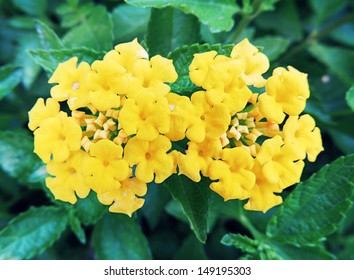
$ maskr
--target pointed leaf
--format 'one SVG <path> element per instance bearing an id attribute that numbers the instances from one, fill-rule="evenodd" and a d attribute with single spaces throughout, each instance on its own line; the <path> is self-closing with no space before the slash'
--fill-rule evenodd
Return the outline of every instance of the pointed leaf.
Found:
<path id="1" fill-rule="evenodd" d="M 119 260 L 138 260 L 151 259 L 151 253 L 146 239 L 141 230 L 134 220 L 123 214 L 109 213 L 97 224 L 94 230 L 92 240 L 95 252 L 98 259 Z"/>
<path id="2" fill-rule="evenodd" d="M 44 251 L 54 243 L 60 236 L 67 226 L 68 220 L 67 212 L 63 209 L 52 206 L 44 206 L 46 207 L 32 208 L 13 219 L 5 228 L 0 231 L 0 259 L 29 259 Z"/>
<path id="3" fill-rule="evenodd" d="M 86 235 L 84 230 L 81 225 L 80 219 L 79 218 L 75 216 L 74 212 L 73 211 L 70 213 L 69 220 L 70 227 L 73 232 L 81 243 L 84 244 L 86 243 Z"/>
<path id="4" fill-rule="evenodd" d="M 5 65 L 7 66 L 0 67 L 0 100 L 13 90 L 19 83 L 21 81 L 21 77 L 22 75 L 21 70 L 16 67 L 12 65 Z"/>
<path id="5" fill-rule="evenodd" d="M 196 0 L 192 1 L 172 0 L 168 1 L 160 0 L 124 0 L 129 4 L 139 7 L 147 8 L 145 7 L 158 8 L 173 7 L 181 10 L 186 13 L 190 13 L 198 17 L 201 22 L 209 26 L 212 32 L 228 31 L 232 28 L 234 23 L 233 19 L 233 15 L 240 10 L 235 1 L 231 0 Z"/>
<path id="6" fill-rule="evenodd" d="M 312 176 L 306 181 L 299 184 L 296 188 L 286 199 L 283 204 L 269 222 L 267 229 L 267 235 L 271 238 L 278 241 L 292 244 L 298 246 L 316 243 L 335 231 L 352 203 L 352 195 L 354 184 L 354 155 L 350 155 L 338 159 L 330 164 L 325 166 L 317 173 Z"/>
<path id="7" fill-rule="evenodd" d="M 36 23 L 36 30 L 39 36 L 41 44 L 44 49 L 61 49 L 65 47 L 57 35 L 49 26 L 42 22 L 38 20 Z"/>

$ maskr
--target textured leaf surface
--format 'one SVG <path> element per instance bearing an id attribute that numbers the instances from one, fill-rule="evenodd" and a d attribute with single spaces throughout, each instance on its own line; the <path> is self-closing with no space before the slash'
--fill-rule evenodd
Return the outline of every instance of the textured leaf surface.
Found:
<path id="1" fill-rule="evenodd" d="M 239 11 L 239 8 L 236 3 L 232 0 L 186 0 L 188 1 L 176 0 L 167 1 L 161 0 L 125 0 L 126 3 L 140 7 L 144 7 L 163 8 L 171 6 L 181 10 L 187 13 L 193 14 L 198 17 L 201 22 L 209 26 L 212 32 L 228 31 L 232 28 L 233 24 L 233 15 Z"/>
<path id="2" fill-rule="evenodd" d="M 250 253 L 255 253 L 259 244 L 259 242 L 244 235 L 238 234 L 227 234 L 225 235 L 224 235 L 221 241 L 222 244 L 228 246 L 233 246 L 245 252 Z"/>
<path id="3" fill-rule="evenodd" d="M 315 243 L 321 240 L 336 230 L 340 222 L 351 204 L 351 200 L 354 184 L 354 155 L 350 155 L 338 159 L 330 164 L 325 166 L 317 173 L 310 177 L 307 181 L 300 183 L 292 193 L 288 196 L 279 210 L 270 221 L 267 228 L 267 235 L 273 239 L 282 242 L 293 244 L 298 246 Z"/>
<path id="4" fill-rule="evenodd" d="M 113 213 L 110 213 L 103 218 L 96 226 L 93 233 L 93 246 L 98 259 L 104 259 L 138 260 L 151 259 L 151 253 L 146 239 L 139 227 L 134 220 L 125 215 Z"/>
<path id="5" fill-rule="evenodd" d="M 7 65 L 7 66 L 0 67 L 0 100 L 9 93 L 18 85 L 21 80 L 21 70 L 16 67 L 11 65 Z"/>
<path id="6" fill-rule="evenodd" d="M 57 67 L 59 63 L 64 62 L 73 57 L 78 57 L 79 62 L 84 61 L 91 63 L 94 61 L 103 57 L 104 53 L 95 51 L 91 49 L 85 48 L 71 48 L 73 49 L 51 50 L 33 50 L 29 52 L 34 61 L 41 66 L 50 74 L 54 72 Z"/>
<path id="7" fill-rule="evenodd" d="M 209 194 L 209 190 L 206 185 L 201 183 L 199 184 L 192 181 L 183 175 L 177 176 L 172 176 L 163 183 L 168 189 L 171 193 L 174 199 L 176 199 L 181 205 L 183 209 L 184 213 L 187 217 L 190 223 L 190 225 L 196 236 L 201 242 L 205 243 L 207 237 L 208 225 L 208 212 L 209 208 L 208 204 Z"/>
<path id="8" fill-rule="evenodd" d="M 47 207 L 32 208 L 13 219 L 5 228 L 0 231 L 0 259 L 29 259 L 42 252 L 53 244 L 60 236 L 67 226 L 68 220 L 67 213 L 64 209 L 51 206 L 45 206 Z"/>

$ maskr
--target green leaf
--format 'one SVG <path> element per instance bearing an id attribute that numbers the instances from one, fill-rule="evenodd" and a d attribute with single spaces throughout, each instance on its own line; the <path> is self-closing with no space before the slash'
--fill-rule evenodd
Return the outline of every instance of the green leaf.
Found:
<path id="1" fill-rule="evenodd" d="M 202 243 L 199 242 L 193 234 L 191 234 L 185 239 L 174 256 L 174 259 L 179 260 L 207 260 L 208 258 L 206 254 L 205 249 Z"/>
<path id="2" fill-rule="evenodd" d="M 348 104 L 354 112 L 354 86 L 353 86 L 347 91 L 346 96 L 346 100 Z"/>
<path id="3" fill-rule="evenodd" d="M 95 10 L 95 5 L 91 2 L 87 3 L 83 3 L 79 5 L 79 1 L 69 1 L 72 3 L 65 3 L 59 6 L 56 10 L 56 12 L 60 15 L 61 21 L 61 26 L 65 28 L 71 28 L 76 25 L 77 25 L 81 22 L 84 22 L 90 14 L 92 14 Z"/>
<path id="4" fill-rule="evenodd" d="M 21 72 L 18 68 L 12 65 L 8 65 L 0 67 L 0 100 L 13 90 L 19 83 L 21 80 L 22 73 Z"/>
<path id="5" fill-rule="evenodd" d="M 112 49 L 113 45 L 113 24 L 111 19 L 105 7 L 101 6 L 95 6 L 94 11 L 88 17 L 81 20 L 81 24 L 76 27 L 71 29 L 62 39 L 65 46 L 69 48 L 76 47 L 80 47 L 85 46 L 85 47 L 94 49 L 98 51 L 106 51 Z"/>
<path id="6" fill-rule="evenodd" d="M 278 0 L 266 0 L 259 2 L 261 3 L 259 8 L 259 12 L 271 11 L 275 9 L 275 4 L 280 1 Z"/>
<path id="7" fill-rule="evenodd" d="M 63 49 L 64 47 L 63 43 L 61 41 L 57 35 L 49 26 L 42 22 L 38 20 L 36 23 L 36 30 L 39 36 L 41 44 L 44 49 Z"/>
<path id="8" fill-rule="evenodd" d="M 89 195 L 84 199 L 78 199 L 77 203 L 73 206 L 75 210 L 75 216 L 78 217 L 81 222 L 85 225 L 89 225 L 94 224 L 103 217 L 103 216 L 107 211 L 107 206 L 102 205 L 97 199 L 96 195 L 95 193 L 91 191 Z"/>
<path id="9" fill-rule="evenodd" d="M 58 65 L 60 63 L 64 62 L 73 57 L 78 57 L 79 62 L 85 61 L 91 64 L 93 62 L 98 59 L 102 59 L 105 53 L 95 51 L 91 49 L 85 48 L 71 48 L 73 49 L 51 50 L 33 50 L 29 52 L 30 56 L 34 59 L 35 62 L 41 66 L 50 74 L 54 72 Z"/>
<path id="10" fill-rule="evenodd" d="M 194 232 L 199 241 L 205 243 L 207 237 L 208 227 L 208 213 L 209 205 L 208 207 L 209 194 L 210 192 L 206 184 L 196 183 L 192 181 L 183 175 L 174 175 L 169 178 L 163 183 L 168 189 L 171 193 L 174 199 L 176 199 L 181 205 L 183 209 L 184 213 L 187 217 L 189 221 L 191 228 Z"/>
<path id="11" fill-rule="evenodd" d="M 146 239 L 141 230 L 134 219 L 122 214 L 110 213 L 103 218 L 96 226 L 93 233 L 92 241 L 95 252 L 98 259 L 119 260 L 140 260 L 151 259 L 151 253 Z"/>
<path id="12" fill-rule="evenodd" d="M 290 44 L 290 40 L 279 36 L 267 36 L 259 38 L 253 41 L 253 45 L 261 46 L 265 49 L 263 49 L 264 54 L 266 54 L 270 61 L 274 61 L 281 55 L 286 51 Z"/>
<path id="13" fill-rule="evenodd" d="M 350 206 L 354 183 L 354 155 L 350 155 L 338 159 L 330 164 L 325 166 L 317 173 L 312 176 L 306 181 L 299 184 L 296 188 L 286 199 L 283 204 L 269 222 L 267 229 L 267 235 L 271 238 L 278 241 L 292 244 L 296 246 L 309 245 L 316 243 L 335 231 Z"/>
<path id="14" fill-rule="evenodd" d="M 150 15 L 150 9 L 145 9 L 125 4 L 116 7 L 112 12 L 113 31 L 114 35 L 115 42 L 125 42 L 130 41 L 137 37 L 137 38 L 142 39 L 145 35 L 147 31 L 147 28 Z"/>
<path id="15" fill-rule="evenodd" d="M 183 45 L 187 45 L 198 42 L 200 39 L 200 26 L 196 17 L 192 15 L 187 15 L 180 11 L 173 8 L 166 8 L 162 9 L 152 9 L 148 27 L 147 42 L 150 56 L 158 54 L 165 56 L 172 50 Z"/>
<path id="16" fill-rule="evenodd" d="M 330 37 L 338 42 L 346 45 L 350 47 L 353 47 L 354 45 L 354 36 L 351 34 L 354 34 L 354 24 L 353 22 L 349 22 L 340 26 L 331 32 Z"/>
<path id="17" fill-rule="evenodd" d="M 45 206 L 38 208 L 32 208 L 13 219 L 5 228 L 0 231 L 0 259 L 29 259 L 44 251 L 54 243 L 60 236 L 67 226 L 68 220 L 67 213 L 64 209 L 51 206 Z"/>
<path id="18" fill-rule="evenodd" d="M 351 62 L 354 61 L 354 52 L 353 50 L 337 47 L 331 47 L 315 43 L 308 48 L 309 52 L 318 60 L 325 65 L 336 75 L 344 82 L 350 85 L 354 84 L 354 64 Z"/>
<path id="19" fill-rule="evenodd" d="M 9 176 L 17 178 L 21 182 L 27 184 L 43 183 L 47 174 L 43 163 L 33 152 L 33 137 L 22 131 L 0 131 L 0 166 Z"/>
<path id="20" fill-rule="evenodd" d="M 319 24 L 330 16 L 340 11 L 345 6 L 348 1 L 349 0 L 309 0 L 310 4 L 316 15 L 315 20 L 317 25 L 320 25 Z"/>
<path id="21" fill-rule="evenodd" d="M 226 55 L 230 55 L 233 45 L 225 45 L 223 46 L 219 44 L 214 45 L 204 44 L 194 44 L 189 46 L 184 46 L 176 49 L 169 54 L 168 58 L 172 59 L 175 67 L 178 74 L 178 78 L 176 82 L 170 85 L 172 92 L 176 92 L 183 95 L 190 95 L 198 89 L 198 87 L 192 83 L 189 77 L 189 70 L 188 68 L 192 61 L 195 53 L 201 53 L 213 50 L 217 51 L 220 54 Z"/>
<path id="22" fill-rule="evenodd" d="M 232 246 L 237 248 L 247 253 L 253 253 L 257 252 L 257 248 L 260 244 L 259 241 L 250 238 L 244 235 L 240 234 L 234 234 L 230 233 L 223 236 L 221 243 L 226 246 Z"/>
<path id="23" fill-rule="evenodd" d="M 71 230 L 72 230 L 78 239 L 82 244 L 85 244 L 86 242 L 86 235 L 84 230 L 81 225 L 80 219 L 79 218 L 75 216 L 75 212 L 73 211 L 71 211 L 69 217 L 69 222 Z"/>
<path id="24" fill-rule="evenodd" d="M 189 223 L 188 217 L 186 216 L 180 203 L 176 200 L 171 200 L 166 206 L 165 211 L 166 209 L 166 212 L 175 218 L 183 222 Z"/>
<path id="25" fill-rule="evenodd" d="M 18 8 L 22 11 L 30 15 L 35 16 L 40 16 L 42 15 L 46 12 L 48 1 L 44 0 L 12 0 L 12 1 L 15 5 Z"/>
<path id="26" fill-rule="evenodd" d="M 147 7 L 158 8 L 173 7 L 181 10 L 186 13 L 190 13 L 198 17 L 201 22 L 209 26 L 212 32 L 228 31 L 232 28 L 234 23 L 233 19 L 233 15 L 241 9 L 237 5 L 234 0 L 190 0 L 186 1 L 178 0 L 165 1 L 161 0 L 124 0 L 129 4 L 136 6 L 145 8 Z"/>

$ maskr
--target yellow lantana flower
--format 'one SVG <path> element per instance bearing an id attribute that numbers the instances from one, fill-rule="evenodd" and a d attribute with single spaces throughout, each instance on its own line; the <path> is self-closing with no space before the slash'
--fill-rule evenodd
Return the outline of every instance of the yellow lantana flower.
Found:
<path id="1" fill-rule="evenodd" d="M 321 136 L 319 128 L 316 125 L 314 119 L 310 115 L 306 114 L 298 118 L 297 116 L 290 116 L 287 120 L 283 128 L 284 142 L 286 144 L 290 144 L 294 145 L 297 150 L 300 154 L 300 158 L 304 159 L 307 153 L 308 161 L 314 162 L 317 156 L 323 149 Z"/>
<path id="2" fill-rule="evenodd" d="M 136 178 L 147 183 L 154 181 L 157 183 L 161 183 L 173 173 L 174 173 L 176 168 L 174 156 L 172 153 L 166 154 L 172 147 L 170 140 L 166 136 L 159 135 L 156 139 L 150 142 L 138 139 L 137 137 L 134 137 L 128 141 L 124 149 L 124 159 L 128 162 L 131 167 L 136 166 L 135 173 Z"/>
<path id="3" fill-rule="evenodd" d="M 207 102 L 206 96 L 204 91 L 197 91 L 191 95 L 191 100 L 194 107 L 194 114 L 191 116 L 192 124 L 187 130 L 186 133 L 187 138 L 194 142 L 198 143 L 203 142 L 206 138 L 215 139 L 213 140 L 219 139 L 222 134 L 226 131 L 231 119 L 228 109 L 225 104 L 217 104 L 213 106 Z"/>
<path id="4" fill-rule="evenodd" d="M 208 171 L 208 175 L 211 180 L 218 180 L 218 182 L 211 183 L 210 188 L 223 197 L 225 201 L 231 199 L 245 199 L 249 197 L 251 189 L 254 187 L 255 179 L 255 174 L 251 171 L 254 164 L 254 160 L 250 154 L 245 149 L 240 147 L 234 148 L 227 148 L 222 151 L 221 160 L 216 160 L 210 163 Z"/>
<path id="5" fill-rule="evenodd" d="M 81 141 L 82 131 L 80 127 L 72 117 L 68 117 L 66 113 L 60 112 L 56 117 L 52 117 L 47 119 L 42 122 L 40 127 L 34 131 L 34 151 L 41 159 L 44 163 L 48 163 L 51 159 L 55 162 L 63 162 L 69 158 L 70 152 L 74 152 L 79 150 Z"/>
<path id="6" fill-rule="evenodd" d="M 151 141 L 157 138 L 160 133 L 163 134 L 169 132 L 170 120 L 170 108 L 166 97 L 151 92 L 147 92 L 138 95 L 135 99 L 129 99 L 125 100 L 124 105 L 119 116 L 120 125 L 121 127 L 127 135 L 132 135 L 136 134 L 137 139 Z"/>
<path id="7" fill-rule="evenodd" d="M 266 72 L 269 68 L 269 61 L 266 55 L 260 52 L 256 47 L 251 44 L 247 38 L 234 46 L 230 56 L 233 58 L 238 60 L 242 62 L 244 66 L 244 71 L 241 75 L 242 78 L 247 85 L 252 85 L 256 87 L 263 87 L 265 83 L 265 79 L 261 75 Z"/>
<path id="8" fill-rule="evenodd" d="M 83 171 L 86 181 L 90 188 L 94 190 L 98 194 L 114 191 L 121 187 L 121 182 L 125 180 L 130 176 L 131 170 L 130 170 L 127 162 L 122 158 L 123 148 L 120 146 L 107 139 L 102 139 L 92 145 L 89 151 L 90 157 L 83 162 Z"/>
<path id="9" fill-rule="evenodd" d="M 29 129 L 33 131 L 40 126 L 43 121 L 51 117 L 54 117 L 58 115 L 60 110 L 60 106 L 58 102 L 55 99 L 49 98 L 46 100 L 46 104 L 44 104 L 44 100 L 43 98 L 39 98 L 36 102 L 34 106 L 32 108 L 28 113 L 29 117 L 29 121 L 28 125 Z"/>
<path id="10" fill-rule="evenodd" d="M 189 142 L 186 154 L 178 153 L 177 161 L 179 170 L 179 174 L 184 174 L 192 180 L 198 182 L 201 180 L 200 173 L 201 171 L 204 176 L 207 176 L 208 167 L 211 162 L 215 159 L 219 159 L 221 154 L 222 149 L 221 140 L 210 140 L 208 139 L 201 143 Z"/>
<path id="11" fill-rule="evenodd" d="M 76 195 L 81 198 L 85 198 L 90 192 L 90 188 L 86 184 L 84 177 L 82 173 L 81 164 L 89 155 L 85 152 L 81 150 L 71 153 L 68 159 L 64 162 L 59 163 L 51 161 L 47 164 L 47 172 L 54 177 L 46 177 L 46 185 L 54 195 L 56 199 L 57 199 L 75 204 L 77 200 Z"/>
<path id="12" fill-rule="evenodd" d="M 126 214 L 131 217 L 133 212 L 137 211 L 139 209 L 143 206 L 145 200 L 140 197 L 145 195 L 147 191 L 147 187 L 145 183 L 141 181 L 136 178 L 129 178 L 122 182 L 120 188 L 107 192 L 98 194 L 98 199 L 101 203 L 106 205 L 110 205 L 109 210 L 111 212 L 118 213 L 122 213 Z"/>
<path id="13" fill-rule="evenodd" d="M 202 85 L 207 75 L 209 70 L 209 66 L 212 64 L 217 53 L 216 51 L 208 51 L 210 52 L 198 53 L 194 54 L 194 58 L 192 62 L 189 67 L 189 75 L 191 80 L 195 85 L 200 86 Z"/>

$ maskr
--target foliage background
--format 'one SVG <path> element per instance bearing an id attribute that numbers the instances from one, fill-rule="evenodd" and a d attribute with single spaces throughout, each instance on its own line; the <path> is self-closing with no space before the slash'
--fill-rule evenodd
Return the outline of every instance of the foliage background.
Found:
<path id="1" fill-rule="evenodd" d="M 0 0 L 0 249 L 0 259 L 268 259 L 354 259 L 354 209 L 351 205 L 353 199 L 354 157 L 354 113 L 354 20 L 354 2 L 349 0 L 309 0 L 305 1 L 283 0 L 245 0 L 241 1 L 223 0 L 190 1 L 132 0 L 121 1 L 113 0 L 98 1 L 84 0 L 51 1 L 41 0 Z M 218 45 L 234 44 L 247 37 L 267 54 L 273 67 L 291 65 L 309 75 L 311 95 L 305 111 L 313 116 L 321 130 L 325 149 L 314 163 L 307 163 L 302 178 L 304 182 L 284 193 L 285 203 L 265 214 L 242 211 L 242 203 L 234 201 L 225 203 L 202 184 L 195 184 L 183 177 L 160 186 L 150 184 L 144 207 L 131 219 L 124 215 L 108 213 L 106 207 L 99 204 L 93 194 L 73 206 L 55 200 L 44 185 L 45 167 L 33 153 L 33 139 L 27 127 L 27 113 L 38 97 L 49 97 L 50 87 L 46 81 L 58 63 L 74 56 L 89 62 L 100 58 L 117 43 L 129 41 L 137 37 L 152 55 L 159 54 L 173 58 L 180 77 L 171 89 L 182 92 L 189 86 L 186 67 L 191 61 L 193 53 L 211 49 L 226 53 L 230 48 Z"/>

